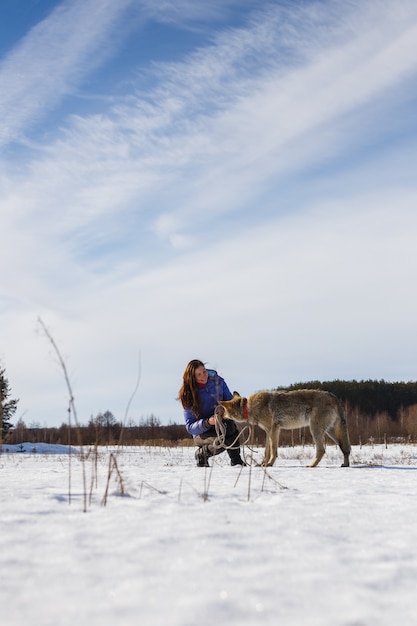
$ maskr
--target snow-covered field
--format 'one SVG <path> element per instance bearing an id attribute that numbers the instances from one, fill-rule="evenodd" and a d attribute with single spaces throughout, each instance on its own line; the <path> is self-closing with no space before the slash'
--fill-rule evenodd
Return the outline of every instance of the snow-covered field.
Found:
<path id="1" fill-rule="evenodd" d="M 313 448 L 281 448 L 276 465 L 265 473 L 261 467 L 229 467 L 227 455 L 218 455 L 212 468 L 196 468 L 193 448 L 125 448 L 117 453 L 113 471 L 106 507 L 101 504 L 106 488 L 111 449 L 100 450 L 97 466 L 97 484 L 90 485 L 96 473 L 92 454 L 84 464 L 87 489 L 92 498 L 85 514 L 82 464 L 78 456 L 71 454 L 71 473 L 66 449 L 31 445 L 20 453 L 5 445 L 0 460 L 0 581 L 1 623 L 5 626 L 134 626 L 244 626 L 248 625 L 317 626 L 411 626 L 417 623 L 417 446 L 405 445 L 353 447 L 351 468 L 339 468 L 343 457 L 334 446 L 329 447 L 319 467 L 307 470 L 304 465 L 313 458 Z M 67 502 L 70 477 L 72 502 Z M 263 451 L 255 451 L 257 461 Z"/>

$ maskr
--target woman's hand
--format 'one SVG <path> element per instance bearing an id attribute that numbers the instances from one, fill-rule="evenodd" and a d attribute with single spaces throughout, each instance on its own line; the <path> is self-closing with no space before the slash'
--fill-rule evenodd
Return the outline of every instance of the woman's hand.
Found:
<path id="1" fill-rule="evenodd" d="M 207 420 L 210 425 L 213 426 L 216 424 L 216 421 L 221 422 L 223 421 L 224 409 L 221 405 L 219 405 L 215 408 L 214 415 L 212 416 Z"/>
<path id="2" fill-rule="evenodd" d="M 209 418 L 208 418 L 207 422 L 210 426 L 214 426 L 216 423 L 216 421 L 221 422 L 222 420 L 222 416 L 218 416 L 214 415 Z"/>
<path id="3" fill-rule="evenodd" d="M 221 405 L 217 405 L 214 412 L 214 417 L 218 418 L 220 422 L 221 421 L 223 420 L 223 418 L 225 410 L 223 406 Z"/>

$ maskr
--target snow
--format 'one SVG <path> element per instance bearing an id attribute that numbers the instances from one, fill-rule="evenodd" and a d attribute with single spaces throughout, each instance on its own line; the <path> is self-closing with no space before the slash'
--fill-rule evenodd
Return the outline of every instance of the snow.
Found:
<path id="1" fill-rule="evenodd" d="M 82 464 L 79 454 L 67 455 L 65 448 L 29 444 L 24 450 L 4 444 L 0 462 L 0 497 L 1 515 L 0 554 L 2 623 L 6 625 L 59 626 L 115 626 L 193 626 L 226 625 L 385 626 L 414 624 L 417 586 L 417 539 L 416 508 L 417 446 L 409 445 L 353 447 L 351 468 L 341 468 L 342 454 L 331 445 L 317 469 L 303 467 L 313 458 L 313 447 L 281 448 L 275 466 L 264 471 L 261 467 L 230 467 L 226 454 L 219 455 L 211 468 L 196 468 L 193 448 L 142 447 L 99 450 L 96 485 L 94 456 L 91 451 L 84 462 L 87 490 L 92 497 L 85 513 Z M 113 470 L 106 506 L 102 505 L 110 460 Z M 263 450 L 255 449 L 252 455 L 259 461 Z M 71 504 L 67 499 L 71 480 Z"/>

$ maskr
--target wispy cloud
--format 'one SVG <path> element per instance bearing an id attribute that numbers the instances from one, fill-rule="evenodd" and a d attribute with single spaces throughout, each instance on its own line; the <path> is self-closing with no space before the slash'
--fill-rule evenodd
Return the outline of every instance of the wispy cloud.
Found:
<path id="1" fill-rule="evenodd" d="M 0 65 L 0 146 L 20 137 L 23 130 L 45 116 L 62 98 L 75 90 L 82 79 L 108 56 L 111 45 L 107 38 L 125 10 L 131 4 L 131 0 L 121 0 L 115 3 L 110 0 L 75 0 L 62 3 L 46 18 L 34 27 Z"/>
<path id="2" fill-rule="evenodd" d="M 393 88 L 415 68 L 416 58 L 410 45 L 415 35 L 415 24 L 391 13 L 380 15 L 380 3 L 376 3 L 376 10 L 365 23 L 359 9 L 356 16 L 349 15 L 350 32 L 337 26 L 335 34 L 344 33 L 344 41 L 328 34 L 325 41 L 316 41 L 315 26 L 325 9 L 312 21 L 308 11 L 301 28 L 309 58 L 287 66 L 288 56 L 299 54 L 298 38 L 285 36 L 285 47 L 280 35 L 288 29 L 287 21 L 280 27 L 282 9 L 269 10 L 262 21 L 259 14 L 249 29 L 237 29 L 218 37 L 215 45 L 191 55 L 187 61 L 160 68 L 159 84 L 144 101 L 139 93 L 96 117 L 76 119 L 63 138 L 48 147 L 52 157 L 36 163 L 37 177 L 43 165 L 49 169 L 55 161 L 55 171 L 69 172 L 72 177 L 76 169 L 87 171 L 89 180 L 124 176 L 125 188 L 134 193 L 162 176 L 167 183 L 190 170 L 212 187 L 212 179 L 233 179 L 233 174 L 258 177 L 260 168 L 265 175 L 266 155 L 273 157 L 285 150 L 282 168 L 286 171 L 290 162 L 291 146 L 304 137 L 327 126 L 358 107 L 375 102 L 384 90 Z M 279 173 L 281 164 L 271 159 L 269 175 Z M 303 155 L 300 147 L 293 156 L 299 165 Z M 128 176 L 139 179 L 136 184 L 126 186 Z M 283 46 L 288 53 L 282 58 Z M 356 32 L 352 37 L 353 20 Z"/>
<path id="3" fill-rule="evenodd" d="M 379 2 L 365 20 L 359 8 L 321 38 L 317 38 L 317 24 L 322 24 L 328 6 L 316 5 L 305 13 L 276 7 L 257 13 L 247 28 L 238 28 L 217 36 L 214 44 L 191 55 L 183 62 L 159 67 L 158 84 L 145 100 L 140 93 L 133 94 L 101 115 L 74 118 L 65 131 L 32 162 L 17 195 L 14 191 L 4 200 L 14 215 L 36 215 L 35 231 L 60 240 L 67 235 L 76 243 L 82 228 L 90 228 L 93 241 L 107 236 L 96 228 L 97 222 L 107 216 L 134 215 L 126 220 L 127 228 L 138 219 L 147 238 L 151 232 L 172 242 L 175 249 L 190 245 L 203 224 L 224 213 L 248 211 L 260 189 L 293 173 L 349 150 L 354 136 L 360 141 L 363 130 L 372 120 L 372 107 L 385 90 L 394 89 L 402 78 L 415 69 L 417 59 L 410 46 L 416 27 L 408 14 L 381 12 Z M 103 20 L 95 18 L 95 31 L 86 38 L 89 24 L 85 5 L 77 19 L 83 26 L 66 66 L 78 68 L 83 65 L 85 52 L 100 42 L 115 14 L 105 12 L 101 2 Z M 56 24 L 67 23 L 69 8 L 65 5 L 39 33 L 29 38 L 34 49 L 44 51 L 45 32 L 54 32 L 54 41 L 62 43 L 55 33 Z M 52 72 L 47 88 L 58 91 Z M 35 91 L 40 104 L 46 96 L 41 90 Z M 295 24 L 303 34 L 302 45 Z M 61 219 L 55 219 L 58 206 Z M 356 113 L 361 106 L 361 119 Z"/>

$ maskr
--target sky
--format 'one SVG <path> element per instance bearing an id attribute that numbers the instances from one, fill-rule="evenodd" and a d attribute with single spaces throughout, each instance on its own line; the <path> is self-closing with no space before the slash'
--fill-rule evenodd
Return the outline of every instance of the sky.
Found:
<path id="1" fill-rule="evenodd" d="M 1 211 L 0 360 L 19 405 L 14 420 L 23 419 L 27 425 L 58 426 L 68 419 L 68 390 L 45 326 L 60 350 L 70 378 L 78 419 L 83 424 L 104 410 L 136 423 L 152 415 L 164 423 L 182 423 L 182 409 L 177 399 L 185 364 L 197 357 L 224 376 L 229 387 L 243 395 L 303 381 L 345 379 L 415 380 L 417 376 L 415 322 L 417 315 L 415 235 L 417 231 L 417 47 L 417 4 L 412 0 L 261 1 L 257 0 L 70 0 L 3 0 L 0 30 L 0 205 Z"/>

